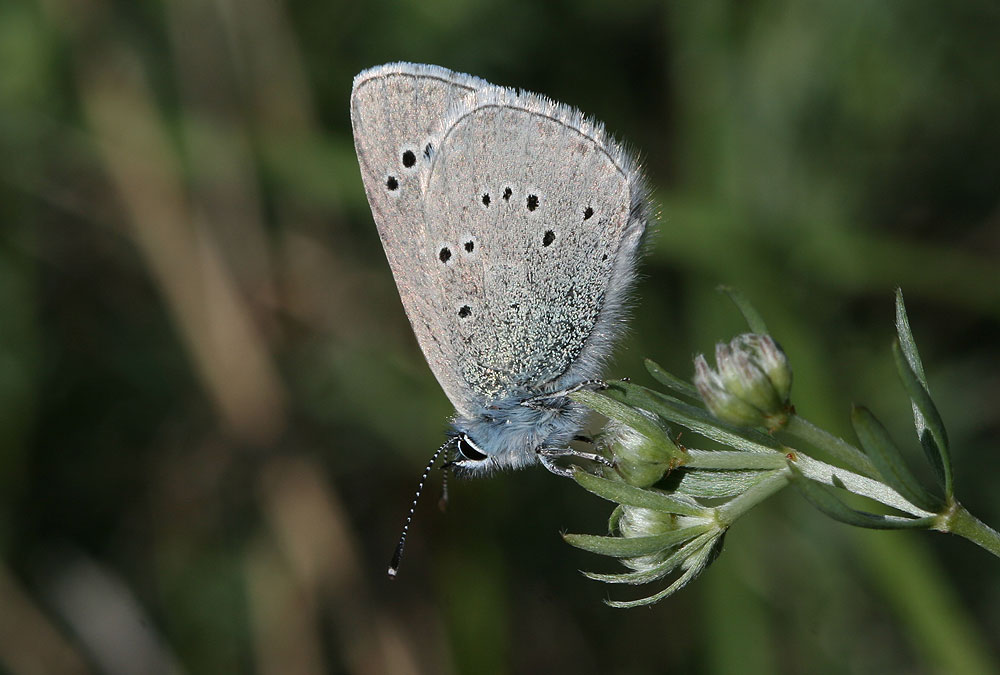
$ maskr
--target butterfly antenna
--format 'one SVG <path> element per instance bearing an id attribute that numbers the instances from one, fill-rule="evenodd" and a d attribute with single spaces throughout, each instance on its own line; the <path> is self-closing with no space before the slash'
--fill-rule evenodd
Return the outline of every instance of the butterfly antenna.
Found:
<path id="1" fill-rule="evenodd" d="M 450 439 L 435 451 L 423 472 L 418 485 L 413 501 L 411 505 L 398 542 L 388 568 L 388 574 L 391 579 L 396 577 L 404 549 L 409 527 L 415 512 L 416 507 L 428 477 L 439 457 L 447 447 L 454 445 L 457 441 L 457 438 Z"/>

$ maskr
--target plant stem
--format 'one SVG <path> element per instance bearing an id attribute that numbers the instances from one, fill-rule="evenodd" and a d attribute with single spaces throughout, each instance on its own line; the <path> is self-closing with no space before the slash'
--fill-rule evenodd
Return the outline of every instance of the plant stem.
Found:
<path id="1" fill-rule="evenodd" d="M 1000 534 L 968 512 L 961 504 L 955 502 L 941 517 L 938 529 L 961 536 L 977 544 L 994 555 L 1000 558 Z"/>
<path id="2" fill-rule="evenodd" d="M 690 469 L 737 470 L 771 470 L 783 468 L 787 461 L 783 453 L 773 452 L 766 452 L 752 453 L 737 451 L 712 451 L 698 450 L 688 448 L 687 458 L 682 467 Z"/>
<path id="3" fill-rule="evenodd" d="M 798 439 L 806 442 L 826 452 L 831 458 L 844 464 L 859 473 L 868 476 L 878 476 L 877 470 L 870 460 L 856 447 L 806 420 L 798 415 L 794 414 L 789 416 L 787 423 L 783 430 L 788 434 Z"/>

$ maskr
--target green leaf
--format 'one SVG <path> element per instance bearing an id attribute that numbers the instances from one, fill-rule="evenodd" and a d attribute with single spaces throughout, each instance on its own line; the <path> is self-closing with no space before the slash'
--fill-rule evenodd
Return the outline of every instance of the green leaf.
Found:
<path id="1" fill-rule="evenodd" d="M 578 534 L 563 534 L 564 540 L 572 546 L 594 553 L 615 557 L 636 557 L 660 552 L 695 537 L 711 528 L 711 525 L 698 525 L 679 529 L 656 535 L 637 537 L 613 537 Z"/>
<path id="2" fill-rule="evenodd" d="M 741 494 L 767 476 L 770 472 L 764 471 L 747 471 L 685 470 L 675 473 L 680 477 L 673 490 L 678 493 L 694 497 L 709 498 L 724 498 L 731 497 Z"/>
<path id="3" fill-rule="evenodd" d="M 589 572 L 582 572 L 586 577 L 595 580 L 613 584 L 623 584 L 640 585 L 661 579 L 672 572 L 695 551 L 701 548 L 708 540 L 719 536 L 714 532 L 706 532 L 684 545 L 663 561 L 647 569 L 635 572 L 606 574 Z"/>
<path id="4" fill-rule="evenodd" d="M 943 421 L 924 384 L 917 375 L 904 354 L 900 342 L 896 340 L 893 345 L 893 354 L 900 377 L 912 403 L 918 436 L 938 477 L 944 488 L 946 499 L 950 499 L 953 493 L 953 478 L 948 441 Z"/>
<path id="5" fill-rule="evenodd" d="M 662 427 L 653 420 L 634 409 L 600 392 L 582 390 L 569 394 L 571 398 L 583 404 L 610 419 L 616 420 L 630 427 L 638 433 L 652 441 L 660 444 L 667 454 L 679 459 L 683 457 L 683 453 L 668 436 Z"/>
<path id="6" fill-rule="evenodd" d="M 921 518 L 911 518 L 874 514 L 853 509 L 845 504 L 836 493 L 835 488 L 811 480 L 805 477 L 793 463 L 789 462 L 794 484 L 814 507 L 834 519 L 853 526 L 871 529 L 930 529 L 934 524 L 936 516 Z"/>
<path id="7" fill-rule="evenodd" d="M 647 370 L 657 381 L 669 389 L 675 392 L 701 402 L 701 398 L 697 388 L 693 385 L 682 379 L 668 372 L 655 362 L 647 358 L 644 363 Z"/>
<path id="8" fill-rule="evenodd" d="M 927 388 L 926 378 L 920 357 L 910 327 L 901 289 L 897 288 L 895 293 L 896 327 L 900 345 L 907 360 L 920 382 Z"/>
<path id="9" fill-rule="evenodd" d="M 605 600 L 606 605 L 616 608 L 629 608 L 654 604 L 668 597 L 681 589 L 698 576 L 707 567 L 713 556 L 713 540 L 705 545 L 689 559 L 686 571 L 675 581 L 665 589 L 653 595 L 635 601 L 619 601 Z"/>
<path id="10" fill-rule="evenodd" d="M 693 516 L 706 516 L 709 510 L 689 500 L 678 498 L 656 490 L 635 487 L 620 481 L 615 481 L 596 476 L 583 470 L 575 470 L 572 478 L 585 489 L 600 497 L 619 504 L 650 509 L 662 512 Z"/>
<path id="11" fill-rule="evenodd" d="M 926 511 L 938 512 L 941 508 L 943 503 L 926 491 L 910 470 L 905 460 L 886 429 L 868 409 L 862 406 L 855 406 L 852 411 L 851 420 L 857 435 L 868 456 L 872 461 L 884 482 L 908 501 Z"/>
<path id="12" fill-rule="evenodd" d="M 619 503 L 613 510 L 608 519 L 608 531 L 609 535 L 614 534 L 618 527 L 618 524 L 624 512 L 623 506 Z"/>
<path id="13" fill-rule="evenodd" d="M 705 409 L 693 406 L 668 395 L 651 390 L 629 382 L 622 382 L 614 384 L 614 389 L 608 389 L 608 396 L 623 397 L 625 405 L 634 405 L 657 414 L 669 423 L 675 423 L 685 427 L 705 437 L 737 449 L 749 452 L 765 452 L 769 450 L 780 450 L 782 446 L 771 436 L 752 429 L 744 429 L 721 421 Z"/>
<path id="14" fill-rule="evenodd" d="M 945 489 L 946 498 L 950 498 L 953 493 L 953 482 L 950 452 L 944 427 L 932 402 L 930 406 L 937 421 L 937 429 L 931 427 L 931 422 L 926 411 L 919 405 L 911 390 L 911 385 L 907 385 L 913 408 L 914 420 L 918 438 L 940 482 Z M 899 348 L 914 377 L 920 384 L 926 399 L 930 401 L 929 388 L 920 356 L 910 327 L 901 289 L 897 288 L 895 294 L 896 324 Z M 905 386 L 908 377 L 900 366 L 897 357 L 897 366 Z"/>
<path id="15" fill-rule="evenodd" d="M 753 306 L 744 294 L 738 289 L 734 287 L 723 285 L 719 285 L 716 290 L 727 295 L 737 307 L 747 322 L 751 332 L 764 335 L 769 333 L 762 317 Z"/>
<path id="16" fill-rule="evenodd" d="M 793 441 L 804 442 L 819 450 L 832 460 L 856 472 L 869 477 L 873 477 L 877 474 L 877 470 L 869 457 L 859 448 L 824 430 L 797 414 L 793 414 L 788 419 L 787 425 L 777 436 L 781 438 L 787 436 L 795 440 L 787 443 L 795 448 L 799 445 Z"/>

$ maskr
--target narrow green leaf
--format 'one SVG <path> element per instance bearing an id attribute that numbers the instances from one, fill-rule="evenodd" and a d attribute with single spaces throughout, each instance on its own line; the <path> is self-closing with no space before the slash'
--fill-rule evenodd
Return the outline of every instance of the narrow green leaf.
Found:
<path id="1" fill-rule="evenodd" d="M 943 421 L 926 388 L 914 371 L 903 352 L 899 340 L 893 343 L 893 354 L 900 377 L 913 405 L 918 437 L 945 490 L 946 499 L 950 499 L 953 493 L 953 478 L 948 441 Z M 925 432 L 930 434 L 930 439 L 925 439 Z"/>
<path id="2" fill-rule="evenodd" d="M 819 450 L 835 462 L 865 476 L 874 477 L 878 470 L 862 450 L 810 422 L 798 414 L 793 414 L 788 419 L 787 426 L 777 435 L 780 439 L 787 435 L 796 441 L 805 442 Z M 798 443 L 789 441 L 788 445 L 799 447 Z"/>
<path id="3" fill-rule="evenodd" d="M 679 477 L 678 481 L 673 490 L 678 493 L 694 497 L 709 498 L 723 498 L 732 497 L 743 493 L 768 475 L 767 471 L 690 470 L 675 472 Z"/>
<path id="4" fill-rule="evenodd" d="M 661 579 L 671 573 L 695 551 L 699 549 L 710 539 L 719 536 L 714 532 L 706 532 L 683 546 L 662 562 L 645 570 L 625 573 L 617 573 L 607 574 L 588 572 L 581 572 L 588 578 L 606 583 L 640 585 Z"/>
<path id="5" fill-rule="evenodd" d="M 662 427 L 653 420 L 629 406 L 602 393 L 593 391 L 582 390 L 569 394 L 571 398 L 583 404 L 610 419 L 616 420 L 630 427 L 638 433 L 655 442 L 659 443 L 668 454 L 679 459 L 683 457 L 683 453 L 668 436 Z"/>
<path id="6" fill-rule="evenodd" d="M 895 292 L 896 326 L 899 342 L 907 361 L 910 365 L 920 382 L 929 390 L 921 360 L 910 327 L 901 289 L 897 288 Z"/>
<path id="7" fill-rule="evenodd" d="M 648 372 L 660 383 L 669 389 L 675 392 L 701 402 L 701 397 L 696 387 L 688 382 L 668 372 L 655 362 L 647 358 L 645 361 L 645 366 Z"/>
<path id="8" fill-rule="evenodd" d="M 690 558 L 686 571 L 668 587 L 653 595 L 635 601 L 619 601 L 605 600 L 606 605 L 616 608 L 629 608 L 654 604 L 666 598 L 680 590 L 697 577 L 705 569 L 712 558 L 713 552 L 713 542 L 709 542 Z"/>
<path id="9" fill-rule="evenodd" d="M 762 317 L 742 291 L 734 287 L 723 285 L 719 285 L 716 290 L 727 295 L 737 307 L 746 321 L 752 333 L 763 334 L 769 334 L 766 325 Z"/>
<path id="10" fill-rule="evenodd" d="M 868 456 L 872 461 L 883 481 L 911 503 L 927 511 L 937 512 L 941 509 L 942 503 L 926 491 L 912 473 L 898 448 L 885 428 L 869 410 L 862 406 L 854 406 L 851 415 L 851 420 L 857 435 Z"/>
<path id="11" fill-rule="evenodd" d="M 618 528 L 618 524 L 624 512 L 623 506 L 619 503 L 613 510 L 608 519 L 608 531 L 609 535 L 613 535 Z"/>
<path id="12" fill-rule="evenodd" d="M 874 529 L 928 529 L 934 525 L 937 516 L 922 518 L 911 518 L 874 514 L 853 509 L 845 504 L 836 493 L 835 488 L 807 479 L 793 463 L 789 462 L 794 484 L 811 504 L 829 517 L 852 526 Z"/>
<path id="13" fill-rule="evenodd" d="M 635 487 L 620 481 L 609 480 L 589 473 L 583 470 L 575 470 L 572 478 L 585 489 L 600 497 L 619 504 L 650 509 L 663 512 L 692 516 L 705 516 L 709 510 L 697 504 L 693 500 L 681 499 L 653 489 L 646 489 Z"/>
<path id="14" fill-rule="evenodd" d="M 598 554 L 616 557 L 634 557 L 653 554 L 668 549 L 675 545 L 686 541 L 708 530 L 711 525 L 699 525 L 679 529 L 657 535 L 638 537 L 613 537 L 578 534 L 564 534 L 563 537 L 566 542 L 575 547 Z"/>
<path id="15" fill-rule="evenodd" d="M 938 419 L 938 430 L 932 429 L 927 414 L 918 403 L 908 384 L 906 389 L 910 393 L 917 436 L 940 482 L 945 488 L 946 497 L 950 497 L 953 491 L 950 453 L 944 427 L 935 409 L 934 414 Z M 901 289 L 897 288 L 895 294 L 896 324 L 899 348 L 914 377 L 921 385 L 929 401 L 929 388 L 922 362 L 910 326 Z M 902 371 L 897 360 L 897 367 L 906 384 L 907 377 Z"/>
<path id="16" fill-rule="evenodd" d="M 705 437 L 737 449 L 749 452 L 765 452 L 771 450 L 778 450 L 782 447 L 778 441 L 769 435 L 755 430 L 740 428 L 720 421 L 705 409 L 693 406 L 668 395 L 628 382 L 614 384 L 614 390 L 608 390 L 608 396 L 622 397 L 624 405 L 634 405 L 657 414 L 669 423 L 675 423 L 685 427 Z"/>

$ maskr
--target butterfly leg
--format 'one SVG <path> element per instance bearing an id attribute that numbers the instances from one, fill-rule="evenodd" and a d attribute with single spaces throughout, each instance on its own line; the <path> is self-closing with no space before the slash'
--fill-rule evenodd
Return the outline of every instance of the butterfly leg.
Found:
<path id="1" fill-rule="evenodd" d="M 546 407 L 541 403 L 544 401 L 563 397 L 583 389 L 589 389 L 600 390 L 608 388 L 608 384 L 602 380 L 595 379 L 591 380 L 586 380 L 570 387 L 559 391 L 533 396 L 522 401 L 521 405 L 536 409 Z"/>
<path id="2" fill-rule="evenodd" d="M 555 475 L 568 478 L 571 478 L 573 473 L 572 469 L 561 466 L 555 462 L 555 459 L 539 453 L 538 456 L 541 463 L 547 470 Z"/>
<path id="3" fill-rule="evenodd" d="M 579 451 L 572 448 L 543 447 L 537 449 L 536 452 L 543 466 L 551 472 L 557 475 L 568 477 L 572 477 L 572 470 L 556 464 L 555 459 L 563 457 L 570 457 L 588 460 L 610 467 L 614 466 L 613 462 L 601 455 L 594 453 Z"/>

